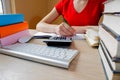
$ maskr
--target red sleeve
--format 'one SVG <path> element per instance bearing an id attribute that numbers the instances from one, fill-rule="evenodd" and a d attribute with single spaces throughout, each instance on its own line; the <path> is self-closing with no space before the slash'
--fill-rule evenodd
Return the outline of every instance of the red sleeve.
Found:
<path id="1" fill-rule="evenodd" d="M 55 5 L 55 7 L 58 13 L 61 14 L 62 14 L 63 6 L 63 1 L 65 0 L 60 0 L 60 2 Z"/>
<path id="2" fill-rule="evenodd" d="M 103 13 L 104 9 L 104 2 L 108 0 L 101 0 L 101 10 Z"/>

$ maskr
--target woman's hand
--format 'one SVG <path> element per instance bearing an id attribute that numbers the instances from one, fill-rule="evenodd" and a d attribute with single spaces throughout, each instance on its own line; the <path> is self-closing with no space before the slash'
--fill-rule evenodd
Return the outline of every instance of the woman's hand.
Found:
<path id="1" fill-rule="evenodd" d="M 55 32 L 60 35 L 63 36 L 72 36 L 76 34 L 76 33 L 75 29 L 74 29 L 67 24 L 63 22 L 64 23 L 62 23 L 55 28 Z"/>

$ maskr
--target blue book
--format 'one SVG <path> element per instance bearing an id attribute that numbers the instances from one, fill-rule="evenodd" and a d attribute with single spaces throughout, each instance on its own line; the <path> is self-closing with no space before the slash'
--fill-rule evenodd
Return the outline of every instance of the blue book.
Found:
<path id="1" fill-rule="evenodd" d="M 24 21 L 24 15 L 22 14 L 1 14 L 0 17 L 0 26 L 3 26 L 1 27 L 8 25 L 22 22 Z"/>

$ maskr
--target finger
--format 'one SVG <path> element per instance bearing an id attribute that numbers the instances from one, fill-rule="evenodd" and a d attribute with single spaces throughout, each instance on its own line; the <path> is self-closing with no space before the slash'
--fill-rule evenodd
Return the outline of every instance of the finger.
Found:
<path id="1" fill-rule="evenodd" d="M 61 31 L 60 30 L 60 35 L 63 36 L 67 36 L 67 34 L 65 32 Z"/>
<path id="2" fill-rule="evenodd" d="M 73 35 L 68 29 L 65 25 L 64 27 L 64 24 L 62 24 L 61 31 L 63 31 L 63 32 L 67 34 L 65 35 Z"/>
<path id="3" fill-rule="evenodd" d="M 74 28 L 70 27 L 68 29 L 74 36 L 76 34 L 76 30 Z"/>
<path id="4" fill-rule="evenodd" d="M 62 30 L 63 26 L 61 22 L 60 26 L 59 24 L 58 27 L 55 28 L 55 32 L 59 35 L 66 36 L 67 34 Z"/>
<path id="5" fill-rule="evenodd" d="M 65 30 L 67 30 L 67 33 L 71 35 L 74 35 L 76 31 L 71 27 L 67 24 L 65 23 L 63 23 Z"/>
<path id="6" fill-rule="evenodd" d="M 68 25 L 69 24 L 63 23 L 66 28 L 71 32 L 74 33 L 75 31 L 75 29 Z"/>

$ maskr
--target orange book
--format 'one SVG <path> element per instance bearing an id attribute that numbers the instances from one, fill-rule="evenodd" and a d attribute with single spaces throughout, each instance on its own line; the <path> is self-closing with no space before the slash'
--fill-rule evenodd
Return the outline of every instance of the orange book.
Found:
<path id="1" fill-rule="evenodd" d="M 28 24 L 25 20 L 24 22 L 10 25 L 0 27 L 0 38 L 2 38 L 10 35 L 24 30 L 28 29 Z"/>

